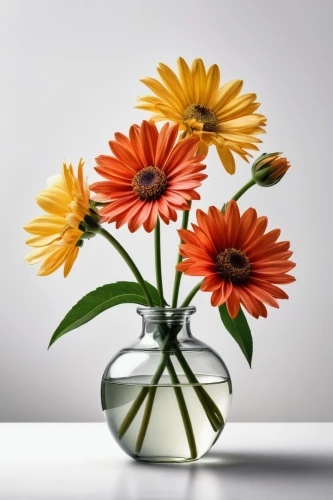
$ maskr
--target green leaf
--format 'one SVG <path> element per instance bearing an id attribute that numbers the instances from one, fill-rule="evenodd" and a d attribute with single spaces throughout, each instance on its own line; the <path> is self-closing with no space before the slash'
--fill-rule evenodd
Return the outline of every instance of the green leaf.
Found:
<path id="1" fill-rule="evenodd" d="M 152 285 L 149 282 L 145 281 L 146 286 L 154 304 L 154 305 L 159 306 L 160 306 L 160 298 L 158 290 Z M 169 305 L 165 300 L 164 298 L 164 305 L 167 306 Z"/>
<path id="2" fill-rule="evenodd" d="M 50 340 L 49 347 L 63 335 L 85 324 L 102 312 L 117 305 L 127 303 L 133 303 L 148 306 L 147 301 L 138 283 L 134 282 L 117 282 L 112 284 L 108 284 L 98 288 L 84 296 L 67 314 L 56 329 Z M 159 294 L 156 288 L 152 285 L 146 282 L 147 287 L 152 299 L 155 304 L 159 304 Z"/>
<path id="3" fill-rule="evenodd" d="M 241 308 L 240 309 L 238 315 L 233 320 L 230 316 L 227 310 L 226 304 L 222 304 L 219 308 L 221 318 L 224 325 L 228 331 L 239 345 L 249 364 L 251 368 L 253 349 L 253 342 L 252 338 L 251 331 L 246 318 Z"/>

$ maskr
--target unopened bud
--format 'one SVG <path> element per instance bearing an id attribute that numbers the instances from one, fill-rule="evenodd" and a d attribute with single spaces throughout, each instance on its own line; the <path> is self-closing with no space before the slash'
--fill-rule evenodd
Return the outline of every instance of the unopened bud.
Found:
<path id="1" fill-rule="evenodd" d="M 287 159 L 279 156 L 283 153 L 269 153 L 271 154 L 263 153 L 260 157 L 256 159 L 252 166 L 252 176 L 257 185 L 264 187 L 269 187 L 274 185 L 278 183 L 282 178 L 290 167 L 291 166 Z"/>

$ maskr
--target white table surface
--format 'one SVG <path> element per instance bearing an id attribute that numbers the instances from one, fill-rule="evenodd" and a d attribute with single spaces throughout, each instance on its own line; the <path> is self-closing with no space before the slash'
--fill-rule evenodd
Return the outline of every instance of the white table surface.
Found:
<path id="1" fill-rule="evenodd" d="M 198 462 L 178 465 L 158 464 L 154 465 L 135 462 L 120 450 L 103 423 L 66 423 L 60 424 L 38 423 L 32 424 L 0 424 L 0 500 L 50 499 L 111 500 L 301 500 L 333 500 L 333 423 L 310 424 L 228 423 L 222 435 L 212 450 Z"/>

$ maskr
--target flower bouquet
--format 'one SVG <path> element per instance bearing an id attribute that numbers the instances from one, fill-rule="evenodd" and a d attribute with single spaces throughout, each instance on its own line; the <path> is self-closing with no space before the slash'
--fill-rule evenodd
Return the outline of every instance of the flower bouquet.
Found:
<path id="1" fill-rule="evenodd" d="M 191 461 L 199 458 L 211 448 L 223 429 L 231 402 L 232 386 L 228 369 L 218 354 L 191 334 L 190 319 L 195 310 L 191 304 L 198 291 L 211 293 L 211 303 L 218 311 L 226 329 L 238 343 L 250 365 L 252 357 L 252 337 L 246 318 L 246 313 L 256 318 L 268 316 L 266 306 L 279 307 L 277 300 L 289 298 L 278 285 L 291 283 L 295 278 L 287 273 L 294 267 L 288 241 L 278 241 L 280 229 L 266 231 L 268 220 L 251 207 L 241 215 L 236 201 L 252 186 L 270 187 L 278 183 L 290 167 L 289 162 L 278 153 L 263 154 L 254 161 L 248 183 L 228 200 L 221 200 L 220 207 L 210 206 L 207 213 L 197 208 L 195 222 L 188 228 L 192 203 L 200 199 L 198 189 L 207 178 L 205 160 L 210 146 L 215 146 L 222 165 L 228 174 L 235 174 L 235 154 L 248 163 L 251 151 L 258 151 L 259 135 L 265 132 L 266 117 L 256 112 L 259 106 L 255 94 L 241 94 L 243 81 L 235 80 L 220 86 L 220 72 L 216 63 L 206 70 L 202 59 L 195 59 L 190 68 L 183 58 L 178 58 L 178 75 L 162 63 L 157 68 L 161 81 L 153 78 L 141 79 L 153 94 L 139 97 L 137 108 L 151 112 L 150 120 L 131 126 L 128 134 L 117 132 L 109 144 L 111 154 L 97 156 L 95 170 L 104 179 L 91 185 L 84 176 L 82 159 L 76 169 L 64 163 L 61 175 L 51 178 L 47 187 L 35 199 L 45 214 L 33 219 L 24 229 L 32 235 L 26 242 L 34 250 L 24 258 L 31 264 L 41 263 L 38 274 L 45 277 L 63 266 L 64 277 L 68 275 L 84 243 L 99 234 L 111 244 L 133 273 L 135 281 L 106 284 L 83 297 L 63 319 L 50 340 L 50 346 L 63 335 L 86 323 L 105 310 L 126 303 L 139 304 L 137 311 L 142 317 L 143 327 L 138 340 L 115 355 L 106 368 L 102 381 L 102 406 L 111 432 L 126 452 L 134 458 L 149 461 Z M 116 237 L 116 230 L 125 224 L 132 234 L 141 228 L 148 232 L 154 231 L 156 286 L 145 280 L 137 265 Z M 164 297 L 161 254 L 161 225 L 177 221 L 179 211 L 182 216 L 172 298 Z M 194 286 L 185 298 L 179 300 L 182 274 L 196 277 Z M 158 121 L 165 122 L 162 127 L 155 126 Z M 104 227 L 112 223 L 111 233 Z"/>

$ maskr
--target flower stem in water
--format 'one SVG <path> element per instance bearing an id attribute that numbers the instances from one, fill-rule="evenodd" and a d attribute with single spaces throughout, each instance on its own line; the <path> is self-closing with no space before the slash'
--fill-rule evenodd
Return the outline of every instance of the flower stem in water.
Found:
<path id="1" fill-rule="evenodd" d="M 193 459 L 197 458 L 197 451 L 194 433 L 190 417 L 186 403 L 180 383 L 171 359 L 170 358 L 167 367 L 172 384 L 178 384 L 174 386 L 174 390 L 177 400 L 182 418 L 189 446 L 191 458 Z"/>

